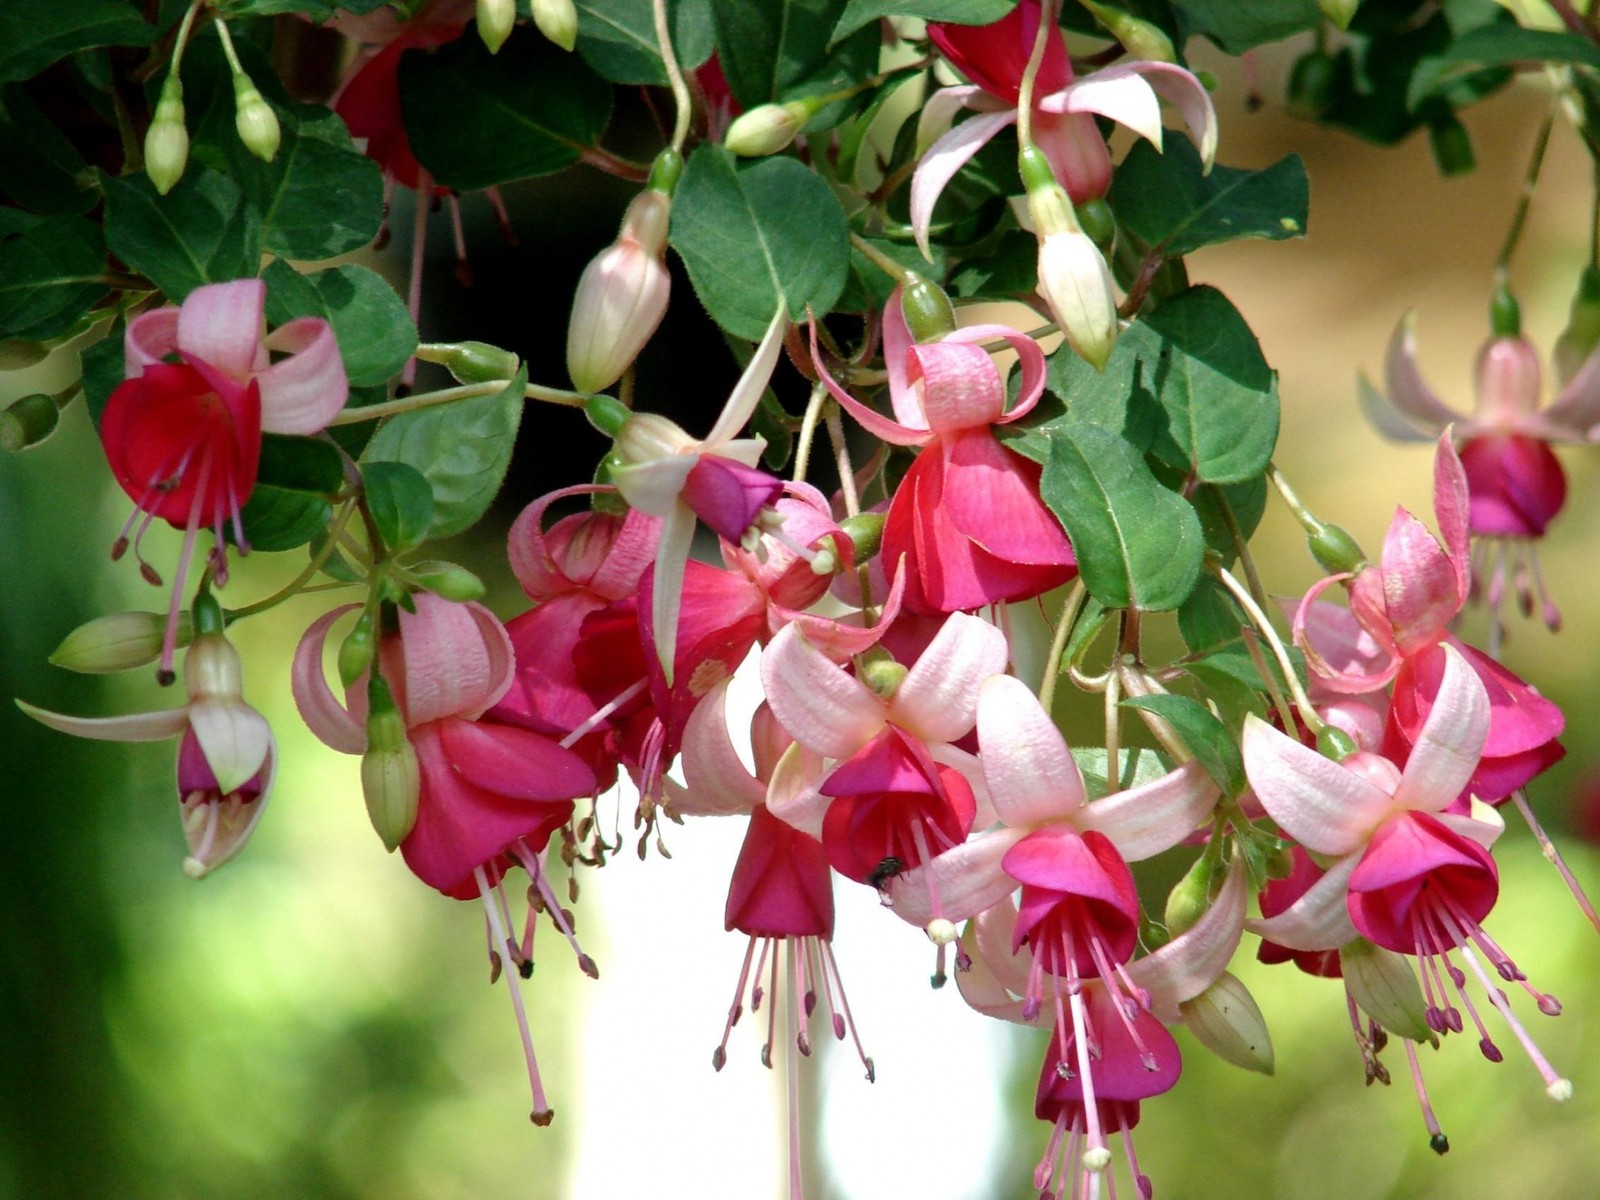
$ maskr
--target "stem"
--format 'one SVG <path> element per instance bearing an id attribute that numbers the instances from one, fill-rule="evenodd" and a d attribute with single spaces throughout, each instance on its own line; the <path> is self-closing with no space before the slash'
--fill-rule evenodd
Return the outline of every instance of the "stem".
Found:
<path id="1" fill-rule="evenodd" d="M 898 283 L 902 285 L 909 270 L 902 264 L 887 256 L 858 234 L 850 232 L 851 245 Z"/>
<path id="2" fill-rule="evenodd" d="M 592 167 L 603 172 L 632 182 L 643 183 L 649 180 L 650 174 L 650 166 L 622 158 L 599 147 L 582 147 L 579 154 L 580 160 Z"/>
<path id="3" fill-rule="evenodd" d="M 353 424 L 385 418 L 429 407 L 490 395 L 507 389 L 515 381 L 507 379 L 462 385 L 433 392 L 421 393 L 375 404 L 344 409 L 330 422 L 330 426 Z M 577 408 L 582 408 L 586 398 L 581 393 L 529 384 L 524 387 L 524 398 Z"/>
<path id="4" fill-rule="evenodd" d="M 666 0 L 653 0 L 652 6 L 655 34 L 675 104 L 675 120 L 671 143 L 673 149 L 681 153 L 687 137 L 692 104 L 688 87 L 673 48 L 667 15 Z"/>
<path id="5" fill-rule="evenodd" d="M 1041 706 L 1047 714 L 1051 711 L 1054 691 L 1061 673 L 1060 662 L 1078 615 L 1087 596 L 1086 588 L 1080 579 L 1073 584 L 1064 603 L 1047 655 L 1046 667 L 1037 693 Z"/>
<path id="6" fill-rule="evenodd" d="M 807 407 L 803 416 L 797 441 L 793 479 L 797 481 L 803 481 L 808 472 L 810 455 L 818 422 L 821 418 L 828 396 L 825 386 L 820 381 L 813 384 Z"/>
<path id="7" fill-rule="evenodd" d="M 265 599 L 238 609 L 225 610 L 225 617 L 229 623 L 263 612 L 301 592 L 304 585 L 320 571 L 338 547 L 347 525 L 356 508 L 354 498 L 347 500 L 329 527 L 323 545 L 309 563 L 289 584 Z"/>
<path id="8" fill-rule="evenodd" d="M 169 72 L 176 73 L 179 68 L 193 24 L 204 0 L 193 0 L 181 22 L 176 37 Z"/>
<path id="9" fill-rule="evenodd" d="M 1315 710 L 1295 672 L 1285 646 L 1263 610 L 1250 593 L 1227 569 L 1218 565 L 1212 568 L 1213 572 L 1245 610 L 1274 654 L 1296 708 L 1300 712 L 1302 721 L 1315 733 L 1320 733 L 1326 723 Z"/>
<path id="10" fill-rule="evenodd" d="M 1042 0 L 1038 18 L 1039 22 L 1030 55 L 1019 86 L 1017 109 L 1018 114 L 1017 129 L 1019 145 L 1025 147 L 1032 146 L 1031 121 L 1036 80 L 1044 58 L 1050 34 L 1057 24 L 1059 0 Z"/>
<path id="11" fill-rule="evenodd" d="M 1118 306 L 1118 315 L 1129 319 L 1136 314 L 1142 306 L 1158 273 L 1166 260 L 1163 256 L 1151 251 L 1146 254 L 1122 304 Z"/>
<path id="12" fill-rule="evenodd" d="M 215 18 L 215 23 L 225 56 L 234 75 L 242 75 L 246 74 L 237 54 L 232 37 L 224 21 L 219 16 Z"/>
<path id="13" fill-rule="evenodd" d="M 1277 677 L 1271 670 L 1260 650 L 1258 637 L 1253 629 L 1241 629 L 1241 638 L 1259 674 L 1263 681 L 1286 731 L 1294 728 L 1293 712 L 1277 681 Z"/>
<path id="14" fill-rule="evenodd" d="M 1507 270 L 1510 258 L 1519 240 L 1524 228 L 1550 137 L 1555 114 L 1553 108 L 1545 117 L 1536 140 L 1527 171 L 1524 177 L 1512 221 L 1495 263 L 1496 275 L 1503 278 Z M 1573 12 L 1572 17 L 1577 23 L 1575 32 L 1586 33 L 1579 18 Z"/>
<path id="15" fill-rule="evenodd" d="M 1249 550 L 1248 541 L 1245 537 L 1230 503 L 1221 488 L 1216 485 L 1207 485 L 1211 490 L 1228 530 L 1241 566 L 1244 571 L 1251 595 L 1260 610 L 1264 610 L 1268 603 L 1265 590 Z"/>

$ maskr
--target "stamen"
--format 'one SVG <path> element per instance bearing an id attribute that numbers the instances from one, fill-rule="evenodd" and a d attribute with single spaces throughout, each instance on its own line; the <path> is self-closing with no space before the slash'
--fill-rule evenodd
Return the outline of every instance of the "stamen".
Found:
<path id="1" fill-rule="evenodd" d="M 1512 801 L 1538 841 L 1543 855 L 1557 870 L 1582 912 L 1596 930 L 1600 933 L 1600 914 L 1598 914 L 1557 848 L 1543 828 L 1528 804 L 1524 789 L 1518 788 L 1511 795 Z"/>
<path id="2" fill-rule="evenodd" d="M 425 168 L 419 170 L 416 193 L 407 305 L 414 325 L 419 322 L 420 316 L 423 267 L 425 259 L 426 232 L 429 200 L 432 193 L 432 177 Z M 417 360 L 414 355 L 406 361 L 399 385 L 408 392 L 414 384 Z"/>
<path id="3" fill-rule="evenodd" d="M 166 686 L 175 680 L 174 660 L 183 593 L 197 534 L 201 504 L 209 481 L 212 456 L 205 454 L 200 463 L 199 476 L 191 505 L 168 610 L 157 677 L 159 683 Z"/>
<path id="4" fill-rule="evenodd" d="M 533 852 L 524 839 L 519 839 L 512 852 L 528 873 L 532 882 L 530 890 L 535 891 L 559 932 L 568 940 L 581 970 L 592 979 L 598 979 L 599 973 L 594 960 L 582 950 L 577 938 L 570 913 L 562 907 L 551 886 L 543 866 L 544 854 Z"/>
<path id="5" fill-rule="evenodd" d="M 772 1002 L 768 1007 L 768 1019 L 766 1040 L 761 1049 L 761 1060 L 763 1065 L 769 1069 L 773 1067 L 772 1048 L 775 1037 L 778 983 L 777 979 L 779 955 L 775 954 L 769 956 L 767 952 L 768 946 L 774 944 L 775 939 L 767 939 L 768 945 L 763 947 L 763 963 L 767 962 L 770 956 L 770 964 L 767 977 L 769 986 L 769 992 L 773 998 Z M 753 1002 L 752 1009 L 756 1008 Z"/>
<path id="6" fill-rule="evenodd" d="M 799 1070 L 794 1056 L 796 1047 L 809 1056 L 809 1045 L 801 1040 L 806 1036 L 799 1029 L 798 988 L 793 940 L 787 939 L 790 950 L 787 963 L 787 978 L 790 1000 L 787 1017 L 788 1031 L 788 1048 L 786 1052 L 788 1128 L 789 1142 L 789 1184 L 790 1200 L 804 1200 L 801 1171 L 802 1165 L 800 1125 Z"/>
<path id="7" fill-rule="evenodd" d="M 742 1000 L 757 941 L 756 936 L 751 936 L 748 943 L 735 990 L 734 998 L 730 1008 L 721 1041 L 713 1053 L 712 1062 L 714 1070 L 720 1072 L 726 1064 L 726 1047 L 732 1031 L 742 1015 L 743 1009 Z"/>
<path id="8" fill-rule="evenodd" d="M 454 274 L 459 284 L 464 287 L 472 287 L 474 280 L 473 272 L 467 256 L 458 195 L 451 193 L 446 196 L 446 203 L 450 216 L 455 253 Z"/>
<path id="9" fill-rule="evenodd" d="M 509 972 L 506 977 L 522 1043 L 529 1077 L 533 1107 L 529 1118 L 535 1125 L 543 1127 L 550 1125 L 554 1115 L 543 1090 L 528 1022 L 517 978 Z M 492 943 L 511 944 L 492 896 L 484 870 L 481 866 L 474 869 L 474 877 L 492 929 Z"/>
<path id="10" fill-rule="evenodd" d="M 1414 1042 L 1408 1039 L 1402 1039 L 1407 1057 L 1414 1088 L 1430 1138 L 1429 1143 L 1434 1152 L 1441 1156 L 1449 1151 L 1449 1141 L 1443 1133 L 1432 1107 L 1423 1078 Z"/>
<path id="11" fill-rule="evenodd" d="M 517 245 L 519 239 L 511 223 L 510 217 L 498 187 L 488 187 L 484 192 L 500 236 L 507 245 Z"/>
<path id="12" fill-rule="evenodd" d="M 819 939 L 820 952 L 826 964 L 825 979 L 830 972 L 836 989 L 843 1020 L 836 1013 L 834 1024 L 836 1037 L 842 1038 L 846 1028 L 849 1032 L 865 1069 L 867 1081 L 871 1083 L 875 1082 L 875 1062 L 864 1050 L 849 1004 L 840 973 L 829 942 Z"/>
<path id="13" fill-rule="evenodd" d="M 1541 614 L 1543 622 L 1551 633 L 1559 633 L 1563 624 L 1561 614 L 1550 593 L 1544 579 L 1537 548 L 1531 545 L 1527 549 L 1534 582 L 1541 608 Z"/>
<path id="14" fill-rule="evenodd" d="M 1073 1019 L 1080 1084 L 1082 1094 L 1087 1145 L 1082 1158 L 1085 1169 L 1093 1173 L 1103 1172 L 1110 1159 L 1110 1152 L 1106 1146 L 1094 1093 L 1091 1069 L 1089 1020 L 1082 991 L 1078 990 L 1070 994 L 1069 1001 Z"/>

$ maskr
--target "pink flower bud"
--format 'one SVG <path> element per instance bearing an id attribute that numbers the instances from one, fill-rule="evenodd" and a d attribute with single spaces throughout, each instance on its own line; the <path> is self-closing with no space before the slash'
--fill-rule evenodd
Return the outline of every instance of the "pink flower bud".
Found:
<path id="1" fill-rule="evenodd" d="M 1488 342 L 1479 354 L 1476 365 L 1476 402 L 1474 418 L 1486 426 L 1510 427 L 1539 410 L 1541 393 L 1541 370 L 1538 355 L 1530 343 L 1520 337 L 1497 337 Z"/>
<path id="2" fill-rule="evenodd" d="M 575 295 L 567 348 L 568 371 L 577 390 L 591 394 L 610 386 L 626 371 L 660 323 L 669 301 L 670 278 L 663 260 L 670 209 L 670 198 L 662 192 L 647 188 L 630 205 L 617 241 L 591 262 L 582 275 Z"/>

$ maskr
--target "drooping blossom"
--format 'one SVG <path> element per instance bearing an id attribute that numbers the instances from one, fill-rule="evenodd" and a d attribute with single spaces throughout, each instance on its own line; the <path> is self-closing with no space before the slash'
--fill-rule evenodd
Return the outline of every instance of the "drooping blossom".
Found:
<path id="1" fill-rule="evenodd" d="M 813 329 L 813 361 L 833 396 L 870 433 L 891 444 L 923 448 L 891 499 L 883 536 L 883 558 L 888 570 L 904 558 L 907 572 L 905 607 L 916 614 L 941 614 L 1039 595 L 1072 579 L 1077 565 L 1064 530 L 1039 498 L 1040 467 L 1001 445 L 992 426 L 1010 423 L 1030 413 L 1044 391 L 1044 356 L 1033 339 L 1009 327 L 985 324 L 959 329 L 934 343 L 914 344 L 897 288 L 883 316 L 884 352 L 894 418 L 883 416 L 856 400 L 832 378 L 818 354 Z M 1005 381 L 982 343 L 1002 339 L 1018 356 L 1022 375 L 1016 403 L 1007 411 Z"/>
<path id="2" fill-rule="evenodd" d="M 1435 507 L 1441 538 L 1436 538 L 1411 513 L 1398 509 L 1386 535 L 1380 562 L 1363 566 L 1354 576 L 1335 575 L 1318 582 L 1306 595 L 1295 616 L 1295 640 L 1306 654 L 1308 669 L 1327 690 L 1360 696 L 1394 683 L 1384 748 L 1398 762 L 1418 737 L 1440 687 L 1446 645 L 1455 648 L 1470 665 L 1489 694 L 1489 733 L 1469 785 L 1474 796 L 1496 803 L 1561 758 L 1565 751 L 1557 740 L 1565 725 L 1559 708 L 1489 656 L 1458 641 L 1448 629 L 1471 590 L 1467 535 L 1468 494 L 1465 473 L 1447 435 L 1440 437 L 1435 468 Z M 1350 609 L 1316 603 L 1324 589 L 1349 579 Z"/>
<path id="3" fill-rule="evenodd" d="M 349 388 L 333 330 L 321 318 L 297 318 L 264 337 L 265 285 L 257 278 L 199 286 L 179 305 L 150 310 L 131 320 L 125 333 L 125 381 L 112 392 L 101 420 L 101 437 L 113 474 L 136 506 L 113 547 L 113 559 L 132 547 L 146 578 L 158 584 L 161 576 L 141 557 L 140 542 L 157 516 L 185 531 L 159 667 L 163 681 L 171 679 L 177 626 L 188 568 L 199 530 L 210 527 L 216 536 L 211 573 L 218 584 L 226 581 L 225 526 L 243 551 L 247 548 L 239 514 L 255 485 L 263 433 L 310 434 L 321 431 L 344 406 Z"/>
<path id="4" fill-rule="evenodd" d="M 1409 314 L 1398 326 L 1388 346 L 1384 393 L 1361 378 L 1360 394 L 1365 413 L 1380 433 L 1398 440 L 1428 440 L 1448 431 L 1457 443 L 1469 495 L 1467 531 L 1476 541 L 1472 560 L 1475 583 L 1497 621 L 1507 582 L 1512 582 L 1525 615 L 1531 613 L 1537 597 L 1545 623 L 1553 630 L 1559 627 L 1560 614 L 1545 587 L 1534 545 L 1566 502 L 1565 472 L 1549 444 L 1562 442 L 1586 444 L 1600 440 L 1600 353 L 1591 353 L 1549 406 L 1541 408 L 1541 367 L 1536 349 L 1522 336 L 1493 336 L 1479 352 L 1475 367 L 1475 404 L 1469 416 L 1449 408 L 1426 382 L 1417 363 L 1414 319 Z"/>
<path id="5" fill-rule="evenodd" d="M 221 611 L 209 594 L 197 601 L 199 632 L 186 652 L 182 670 L 188 703 L 180 707 L 106 718 L 81 718 L 47 711 L 18 700 L 17 705 L 26 713 L 57 731 L 98 740 L 141 742 L 178 737 L 177 782 L 181 823 L 189 851 L 182 868 L 187 876 L 198 879 L 239 855 L 263 815 L 277 766 L 276 746 L 268 721 L 242 699 L 242 670 L 238 653 L 223 634 Z"/>
<path id="6" fill-rule="evenodd" d="M 1163 135 L 1159 100 L 1165 99 L 1177 106 L 1207 166 L 1214 157 L 1217 138 L 1216 115 L 1204 86 L 1188 70 L 1166 62 L 1138 61 L 1112 65 L 1076 81 L 1060 30 L 1047 34 L 1046 52 L 1034 87 L 1033 138 L 1075 204 L 1105 195 L 1111 176 L 1110 152 L 1094 121 L 1098 115 L 1122 124 L 1160 148 Z M 977 86 L 948 87 L 935 92 L 924 106 L 919 128 L 919 146 L 936 137 L 922 158 L 912 180 L 911 221 L 918 243 L 926 255 L 933 209 L 945 186 L 994 135 L 1017 120 L 1019 89 L 1040 20 L 1040 0 L 1022 0 L 1005 18 L 984 27 L 931 22 L 927 32 L 945 56 Z M 952 128 L 950 123 L 962 108 L 977 114 Z"/>
<path id="7" fill-rule="evenodd" d="M 1247 777 L 1264 807 L 1285 833 L 1330 863 L 1325 873 L 1285 910 L 1254 925 L 1258 933 L 1293 950 L 1334 949 L 1363 937 L 1378 946 L 1417 958 L 1427 1005 L 1425 1019 L 1434 1033 L 1459 1032 L 1465 1027 L 1457 1000 L 1476 1027 L 1485 1056 L 1496 1062 L 1501 1057 L 1465 988 L 1465 975 L 1454 963 L 1463 958 L 1532 1059 L 1553 1099 L 1566 1099 L 1571 1086 L 1551 1068 L 1511 1010 L 1505 994 L 1480 961 L 1481 953 L 1502 982 L 1519 982 L 1546 1014 L 1560 1012 L 1555 999 L 1532 988 L 1523 974 L 1481 927 L 1499 895 L 1498 873 L 1487 848 L 1504 828 L 1493 809 L 1481 803 L 1462 813 L 1458 800 L 1472 777 L 1489 731 L 1490 702 L 1483 685 L 1460 651 L 1446 645 L 1442 678 L 1433 706 L 1402 770 L 1386 759 L 1362 750 L 1336 763 L 1251 716 L 1244 728 L 1243 753 Z"/>
<path id="8" fill-rule="evenodd" d="M 456 604 L 426 593 L 413 595 L 414 612 L 398 609 L 398 634 L 384 637 L 377 659 L 404 717 L 419 765 L 420 785 L 415 824 L 399 846 L 409 868 L 426 884 L 459 900 L 479 896 L 485 909 L 493 974 L 509 959 L 524 976 L 532 972 L 533 925 L 540 906 L 570 942 L 585 972 L 596 974 L 592 961 L 579 949 L 569 919 L 547 878 L 543 858 L 551 834 L 571 820 L 574 798 L 594 792 L 594 774 L 578 755 L 532 730 L 488 719 L 485 714 L 510 688 L 515 667 L 510 637 L 491 613 L 477 604 Z M 333 623 L 352 608 L 332 610 L 312 625 L 296 650 L 292 679 L 297 706 L 314 733 L 335 750 L 360 754 L 366 747 L 364 679 L 356 681 L 343 705 L 332 695 L 322 669 L 323 648 Z M 536 1125 L 548 1124 L 553 1115 L 542 1088 L 516 974 L 506 972 L 527 1063 Z M 531 905 L 520 939 L 510 928 L 503 876 L 514 865 L 527 870 L 538 905 Z"/>

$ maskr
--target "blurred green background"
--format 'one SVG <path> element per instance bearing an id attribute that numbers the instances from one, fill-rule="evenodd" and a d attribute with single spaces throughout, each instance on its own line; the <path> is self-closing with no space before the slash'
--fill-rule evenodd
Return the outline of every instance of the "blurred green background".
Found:
<path id="1" fill-rule="evenodd" d="M 20 1200 L 281 1198 L 318 1200 L 779 1195 L 783 1176 L 782 1082 L 757 1064 L 758 1022 L 746 1015 L 720 1077 L 709 1069 L 744 945 L 721 930 L 722 896 L 740 830 L 711 822 L 666 832 L 674 861 L 624 859 L 584 882 L 580 929 L 603 977 L 583 980 L 562 945 L 547 944 L 526 994 L 558 1119 L 550 1130 L 531 1129 L 510 1005 L 486 983 L 481 914 L 420 887 L 366 828 L 353 761 L 320 748 L 298 722 L 288 692 L 288 655 L 321 606 L 310 597 L 244 638 L 248 694 L 276 728 L 283 762 L 269 812 L 242 860 L 197 885 L 182 878 L 170 746 L 91 745 L 50 733 L 0 706 L 0 1196 Z M 1600 943 L 1515 817 L 1501 846 L 1502 900 L 1489 929 L 1566 1013 L 1529 1022 L 1547 1055 L 1577 1086 L 1572 1103 L 1554 1106 L 1511 1037 L 1496 1032 L 1507 1062 L 1491 1067 L 1462 1036 L 1422 1059 L 1452 1153 L 1432 1155 L 1395 1047 L 1393 1088 L 1364 1090 L 1339 986 L 1244 960 L 1238 968 L 1269 1017 L 1277 1050 L 1277 1078 L 1248 1076 L 1212 1060 L 1183 1033 L 1187 1073 L 1175 1092 L 1145 1106 L 1138 1152 L 1161 1197 L 1472 1200 L 1501 1194 L 1588 1198 L 1600 1190 Z M 1431 512 L 1429 450 L 1380 443 L 1354 407 L 1355 368 L 1377 374 L 1394 323 L 1416 308 L 1424 369 L 1442 394 L 1469 407 L 1471 358 L 1486 334 L 1489 274 L 1548 95 L 1518 86 L 1468 114 L 1479 171 L 1443 182 L 1419 139 L 1382 151 L 1246 105 L 1235 64 L 1220 61 L 1221 162 L 1256 167 L 1299 149 L 1313 178 L 1310 236 L 1302 242 L 1202 251 L 1190 269 L 1234 298 L 1281 374 L 1285 429 L 1279 463 L 1312 506 L 1375 550 L 1396 504 Z M 880 1082 L 869 1088 L 848 1054 L 826 1052 L 805 1071 L 813 1198 L 1024 1196 L 1047 1131 L 1030 1117 L 1041 1040 L 983 1020 L 925 982 L 932 954 L 860 889 L 842 889 L 838 960 Z M 0 462 L 0 691 L 52 708 L 95 715 L 170 704 L 145 673 L 102 683 L 49 668 L 45 655 L 88 616 L 165 601 L 106 553 L 128 508 L 110 481 L 80 404 L 48 446 Z M 449 277 L 445 217 L 434 218 L 429 337 L 503 340 L 530 354 L 536 379 L 559 384 L 565 296 L 583 261 L 610 238 L 625 190 L 583 178 L 511 193 L 522 245 L 500 248 L 481 208 L 466 204 L 480 286 L 463 293 Z M 1600 888 L 1600 858 L 1567 830 L 1600 765 L 1600 742 L 1586 719 L 1599 698 L 1600 592 L 1593 584 L 1600 474 L 1586 450 L 1564 450 L 1571 495 L 1542 552 L 1567 623 L 1559 638 L 1514 618 L 1507 660 L 1567 709 L 1569 758 L 1534 787 L 1534 802 L 1591 892 Z M 1588 248 L 1589 169 L 1570 130 L 1560 126 L 1513 278 L 1533 340 L 1548 350 Z M 451 549 L 497 584 L 491 602 L 505 616 L 522 607 L 496 545 L 516 507 L 544 489 L 539 462 L 599 454 L 575 420 L 532 413 L 510 497 L 478 541 Z M 654 345 L 643 364 L 642 393 L 710 411 L 732 372 L 711 341 L 679 358 Z M 1257 545 L 1269 589 L 1294 594 L 1316 576 L 1294 526 L 1273 508 Z M 0 376 L 0 403 L 71 378 L 70 353 L 26 375 Z M 263 596 L 295 566 L 249 559 L 229 587 L 230 598 Z M 398 279 L 409 221 L 401 202 L 385 270 Z M 1258 61 L 1266 96 L 1278 97 L 1289 53 Z M 673 320 L 690 326 L 698 313 L 680 277 Z M 151 557 L 169 563 L 177 543 L 160 530 Z"/>

